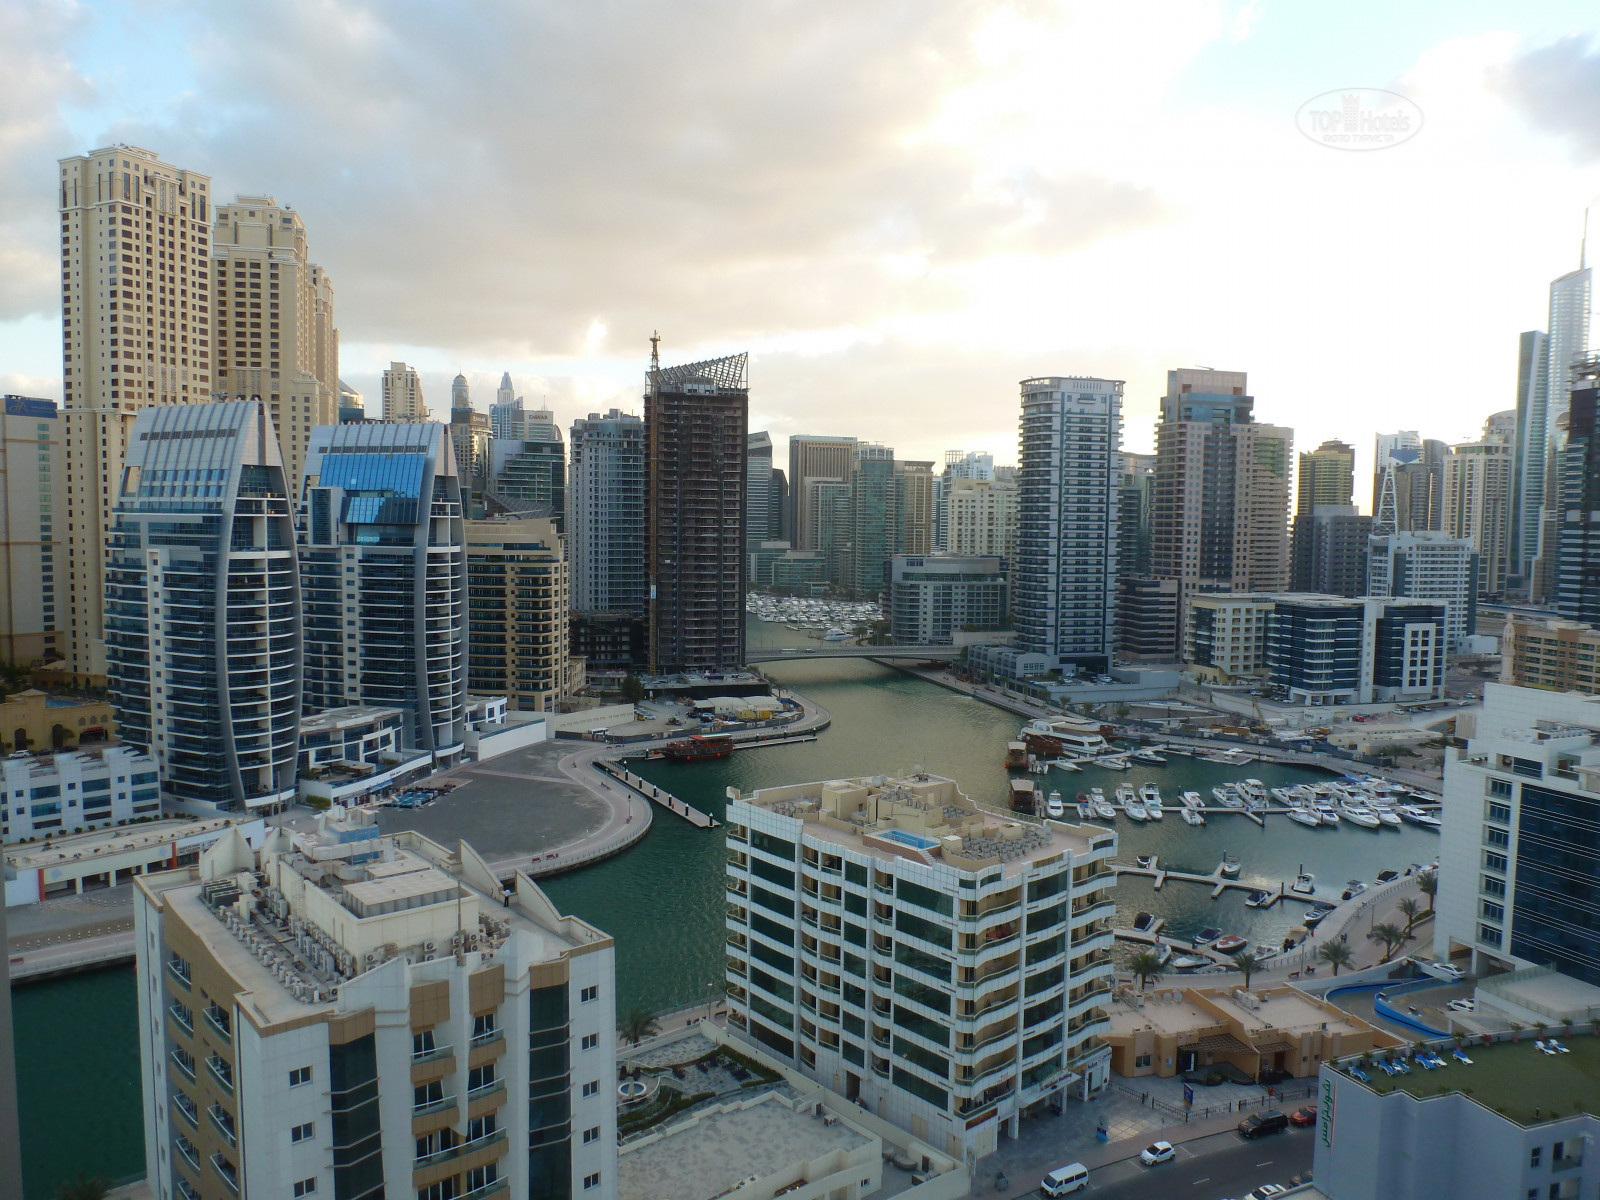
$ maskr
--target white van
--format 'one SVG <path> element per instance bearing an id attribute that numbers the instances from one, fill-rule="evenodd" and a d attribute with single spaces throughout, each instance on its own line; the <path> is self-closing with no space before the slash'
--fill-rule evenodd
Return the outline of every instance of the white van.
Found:
<path id="1" fill-rule="evenodd" d="M 1042 1180 L 1039 1189 L 1043 1196 L 1053 1198 L 1067 1195 L 1082 1190 L 1087 1187 L 1089 1175 L 1088 1169 L 1081 1163 L 1073 1163 L 1048 1173 Z"/>

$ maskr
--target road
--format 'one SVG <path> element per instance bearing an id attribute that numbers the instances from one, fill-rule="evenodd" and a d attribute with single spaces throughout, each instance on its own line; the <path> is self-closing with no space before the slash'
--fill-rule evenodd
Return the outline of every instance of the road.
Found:
<path id="1" fill-rule="evenodd" d="M 1158 1195 L 1163 1200 L 1215 1200 L 1240 1197 L 1259 1184 L 1270 1182 L 1286 1184 L 1291 1176 L 1310 1170 L 1314 1151 L 1314 1129 L 1290 1129 L 1282 1134 L 1270 1135 L 1258 1141 L 1247 1141 L 1231 1130 L 1177 1146 L 1177 1158 L 1169 1163 L 1147 1168 L 1135 1158 L 1091 1171 L 1090 1185 L 1085 1194 L 1106 1200 L 1141 1200 Z M 1012 1181 L 1011 1193 L 1021 1193 L 1022 1181 Z"/>

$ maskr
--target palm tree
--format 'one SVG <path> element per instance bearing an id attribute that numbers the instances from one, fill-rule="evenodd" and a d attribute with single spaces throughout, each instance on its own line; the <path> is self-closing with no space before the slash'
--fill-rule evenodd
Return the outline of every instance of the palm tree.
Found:
<path id="1" fill-rule="evenodd" d="M 635 1046 L 642 1040 L 660 1032 L 660 1027 L 655 1013 L 645 1007 L 636 1007 L 629 1010 L 618 1024 L 618 1030 L 622 1037 Z"/>
<path id="2" fill-rule="evenodd" d="M 1141 950 L 1133 955 L 1129 965 L 1132 972 L 1139 980 L 1139 990 L 1142 992 L 1149 982 L 1154 982 L 1161 978 L 1162 959 L 1152 950 Z"/>
<path id="3" fill-rule="evenodd" d="M 1234 956 L 1234 966 L 1243 974 L 1245 990 L 1249 990 L 1252 974 L 1261 967 L 1261 962 L 1254 953 L 1246 951 Z"/>
<path id="4" fill-rule="evenodd" d="M 1334 977 L 1338 975 L 1340 968 L 1351 964 L 1354 956 L 1348 945 L 1339 941 L 1332 941 L 1319 946 L 1317 952 L 1318 958 L 1332 965 Z"/>
<path id="5" fill-rule="evenodd" d="M 1422 894 L 1428 897 L 1427 915 L 1433 915 L 1438 882 L 1437 872 L 1430 868 L 1418 873 L 1418 887 Z"/>
<path id="6" fill-rule="evenodd" d="M 1397 904 L 1397 908 L 1402 915 L 1406 916 L 1407 920 L 1405 928 L 1405 935 L 1409 938 L 1418 919 L 1421 914 L 1421 906 L 1416 899 L 1408 896 L 1401 899 Z"/>
<path id="7" fill-rule="evenodd" d="M 111 1182 L 103 1176 L 88 1176 L 81 1171 L 75 1179 L 58 1184 L 55 1193 L 55 1200 L 103 1200 L 109 1194 Z"/>
<path id="8" fill-rule="evenodd" d="M 1406 939 L 1406 934 L 1399 926 L 1391 923 L 1383 923 L 1374 926 L 1369 932 L 1368 938 L 1383 944 L 1385 948 L 1384 956 L 1380 961 L 1384 963 L 1388 962 L 1397 948 L 1401 946 Z"/>

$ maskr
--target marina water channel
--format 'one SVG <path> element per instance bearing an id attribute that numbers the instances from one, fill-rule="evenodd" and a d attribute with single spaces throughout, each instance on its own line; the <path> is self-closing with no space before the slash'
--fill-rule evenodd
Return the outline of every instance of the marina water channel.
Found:
<path id="1" fill-rule="evenodd" d="M 771 678 L 829 709 L 833 725 L 813 742 L 742 751 L 722 760 L 689 764 L 658 761 L 634 765 L 639 773 L 720 819 L 729 785 L 741 790 L 850 775 L 894 774 L 918 768 L 954 778 L 968 796 L 997 809 L 1006 805 L 1005 748 L 1022 723 L 1019 717 L 863 659 L 817 660 L 770 663 Z M 27 1196 L 47 1197 L 57 1182 L 84 1170 L 121 1178 L 143 1172 L 133 972 L 126 967 L 20 987 L 13 992 Z M 707 1000 L 722 979 L 725 850 L 718 830 L 699 830 L 660 810 L 647 837 L 615 858 L 543 883 L 556 905 L 605 929 L 617 939 L 618 1013 L 637 1005 L 657 1010 Z M 1204 827 L 1187 826 L 1172 811 L 1185 788 L 1209 797 L 1212 786 L 1251 775 L 1271 786 L 1327 778 L 1318 771 L 1256 762 L 1237 767 L 1173 755 L 1164 768 L 1135 763 L 1129 771 L 1052 772 L 1038 781 L 1043 791 L 1058 790 L 1070 804 L 1078 792 L 1100 785 L 1109 797 L 1119 783 L 1156 782 L 1170 808 L 1164 822 L 1139 825 L 1117 818 L 1120 861 L 1155 853 L 1164 868 L 1209 874 L 1227 852 L 1242 862 L 1241 880 L 1274 891 L 1303 867 L 1317 876 L 1319 896 L 1336 896 L 1345 881 L 1433 859 L 1438 835 L 1412 826 L 1367 831 L 1349 823 L 1312 830 L 1275 815 L 1259 827 L 1241 814 L 1212 814 Z M 1182 939 L 1211 924 L 1257 941 L 1277 942 L 1305 909 L 1287 900 L 1267 910 L 1247 909 L 1240 890 L 1212 900 L 1210 887 L 1170 879 L 1158 892 L 1147 878 L 1129 877 L 1117 885 L 1118 925 L 1126 928 L 1141 909 L 1165 918 L 1162 934 Z M 805 646 L 804 635 L 751 619 L 751 646 Z"/>

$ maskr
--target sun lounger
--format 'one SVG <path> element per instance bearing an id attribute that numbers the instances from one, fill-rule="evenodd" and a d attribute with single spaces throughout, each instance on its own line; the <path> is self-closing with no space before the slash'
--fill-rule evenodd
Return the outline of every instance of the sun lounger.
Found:
<path id="1" fill-rule="evenodd" d="M 1554 1038 L 1548 1038 L 1547 1045 L 1553 1048 L 1559 1053 L 1565 1054 L 1570 1053 L 1570 1049 L 1566 1047 L 1563 1043 Z"/>
<path id="2" fill-rule="evenodd" d="M 1349 1069 L 1351 1075 L 1362 1082 L 1367 1083 L 1371 1083 L 1371 1077 L 1357 1066 L 1352 1065 Z"/>
<path id="3" fill-rule="evenodd" d="M 1554 1055 L 1560 1052 L 1543 1040 L 1536 1039 L 1535 1044 L 1537 1049 L 1544 1054 Z"/>
<path id="4" fill-rule="evenodd" d="M 1459 1047 L 1453 1050 L 1452 1055 L 1457 1061 L 1465 1065 L 1473 1065 L 1473 1060 L 1469 1057 Z"/>
<path id="5" fill-rule="evenodd" d="M 1410 1068 L 1404 1061 L 1397 1059 L 1393 1061 L 1393 1065 L 1397 1073 L 1408 1075 L 1410 1074 Z"/>

